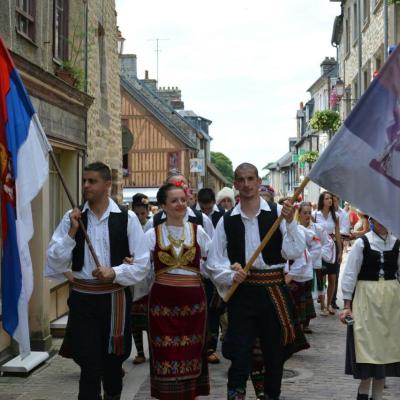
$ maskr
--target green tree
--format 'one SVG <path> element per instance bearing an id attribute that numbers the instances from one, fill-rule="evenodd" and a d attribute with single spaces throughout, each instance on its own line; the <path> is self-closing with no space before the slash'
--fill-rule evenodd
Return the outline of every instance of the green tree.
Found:
<path id="1" fill-rule="evenodd" d="M 229 181 L 231 185 L 233 181 L 233 167 L 232 162 L 227 156 L 220 152 L 211 152 L 211 162 Z"/>

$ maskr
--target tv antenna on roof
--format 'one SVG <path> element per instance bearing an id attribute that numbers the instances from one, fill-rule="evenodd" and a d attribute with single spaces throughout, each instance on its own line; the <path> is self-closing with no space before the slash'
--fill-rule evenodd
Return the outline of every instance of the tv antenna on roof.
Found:
<path id="1" fill-rule="evenodd" d="M 153 39 L 149 39 L 149 41 L 157 42 L 156 43 L 156 51 L 155 49 L 156 55 L 156 74 L 157 84 L 158 86 L 159 78 L 159 54 L 161 51 L 159 46 L 159 42 L 161 41 L 165 41 L 170 40 L 167 38 L 157 38 Z"/>

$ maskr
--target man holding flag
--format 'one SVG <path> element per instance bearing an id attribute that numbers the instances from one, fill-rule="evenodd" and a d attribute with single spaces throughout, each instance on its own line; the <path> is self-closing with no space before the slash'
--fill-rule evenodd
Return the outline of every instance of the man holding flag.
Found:
<path id="1" fill-rule="evenodd" d="M 1 206 L 3 253 L 1 271 L 2 314 L 4 330 L 19 343 L 21 359 L 30 355 L 30 345 L 28 319 L 28 304 L 33 288 L 32 264 L 29 249 L 29 243 L 34 233 L 31 209 L 31 202 L 39 192 L 48 176 L 48 153 L 51 148 L 47 140 L 32 104 L 3 40 L 0 37 L 0 142 Z"/>

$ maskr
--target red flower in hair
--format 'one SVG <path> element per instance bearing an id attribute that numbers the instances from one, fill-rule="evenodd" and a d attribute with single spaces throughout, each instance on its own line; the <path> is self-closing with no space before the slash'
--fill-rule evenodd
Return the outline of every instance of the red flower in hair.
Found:
<path id="1" fill-rule="evenodd" d="M 182 180 L 180 181 L 176 181 L 172 183 L 177 187 L 185 188 L 183 187 L 186 186 L 184 182 Z"/>

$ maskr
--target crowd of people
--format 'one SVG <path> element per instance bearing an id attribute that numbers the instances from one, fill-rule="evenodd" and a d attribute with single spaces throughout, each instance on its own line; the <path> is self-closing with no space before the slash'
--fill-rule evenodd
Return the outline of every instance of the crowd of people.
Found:
<path id="1" fill-rule="evenodd" d="M 339 271 L 343 255 L 351 245 L 342 279 L 344 306 L 340 313 L 340 320 L 347 325 L 346 372 L 361 380 L 356 397 L 360 400 L 381 400 L 385 376 L 400 376 L 400 344 L 396 335 L 400 326 L 399 243 L 379 222 L 344 203 L 334 194 L 322 191 L 317 204 L 299 200 L 293 204 L 288 198 L 275 202 L 273 187 L 262 185 L 256 166 L 249 163 L 240 164 L 234 172 L 234 189 L 226 187 L 215 194 L 210 188 L 200 189 L 195 198 L 191 192 L 186 178 L 178 171 L 172 171 L 157 193 L 157 204 L 160 210 L 152 209 L 148 197 L 139 193 L 133 196 L 130 210 L 110 199 L 111 176 L 109 168 L 99 161 L 86 166 L 83 175 L 84 205 L 67 212 L 54 233 L 48 248 L 46 276 L 70 280 L 69 317 L 62 353 L 75 361 L 81 369 L 78 398 L 82 400 L 120 400 L 124 373 L 122 363 L 130 356 L 133 340 L 136 349 L 133 364 L 146 363 L 143 340 L 145 334 L 149 344 L 151 397 L 163 400 L 191 400 L 210 394 L 208 363 L 219 363 L 218 343 L 222 340 L 222 356 L 231 361 L 227 381 L 227 400 L 245 400 L 247 383 L 250 377 L 258 399 L 280 399 L 284 363 L 295 353 L 310 348 L 306 335 L 312 333 L 310 322 L 317 315 L 316 302 L 322 318 L 336 314 Z M 278 218 L 281 222 L 247 273 L 244 267 Z M 224 298 L 234 282 L 239 286 L 227 303 Z M 92 243 L 85 241 L 85 230 Z"/>

